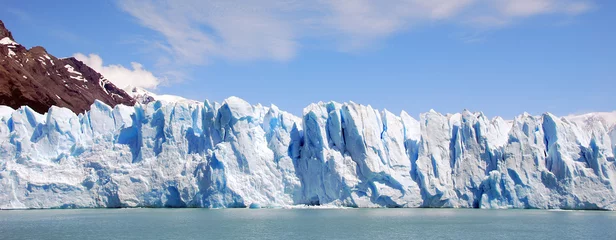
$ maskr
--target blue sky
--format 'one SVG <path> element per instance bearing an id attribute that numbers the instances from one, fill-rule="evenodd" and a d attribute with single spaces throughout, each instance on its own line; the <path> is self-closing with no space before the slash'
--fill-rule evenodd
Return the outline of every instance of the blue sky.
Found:
<path id="1" fill-rule="evenodd" d="M 81 53 L 80 57 L 119 85 L 130 83 L 146 87 L 157 93 L 172 94 L 198 100 L 208 99 L 220 102 L 230 96 L 238 96 L 254 104 L 274 104 L 284 110 L 297 114 L 311 102 L 335 100 L 339 102 L 352 101 L 397 113 L 404 110 L 414 116 L 432 109 L 445 113 L 459 112 L 465 109 L 511 118 L 526 111 L 532 114 L 551 112 L 558 115 L 596 111 L 615 111 L 614 93 L 616 89 L 616 16 L 616 5 L 611 1 L 555 0 L 450 0 L 331 1 L 311 0 L 166 1 L 132 0 L 108 1 L 31 1 L 5 0 L 0 15 L 19 43 L 29 47 L 41 45 L 58 58 Z"/>

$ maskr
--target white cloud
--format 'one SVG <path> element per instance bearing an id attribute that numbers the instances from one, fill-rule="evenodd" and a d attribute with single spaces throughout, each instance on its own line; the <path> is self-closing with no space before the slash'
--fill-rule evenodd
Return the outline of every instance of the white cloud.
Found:
<path id="1" fill-rule="evenodd" d="M 129 0 L 120 2 L 121 7 L 139 20 L 141 24 L 162 34 L 167 39 L 167 44 L 160 48 L 169 52 L 179 60 L 195 64 L 202 64 L 207 57 L 216 56 L 232 59 L 249 59 L 266 58 L 280 60 L 288 59 L 294 56 L 297 46 L 293 31 L 292 23 L 284 21 L 276 17 L 279 12 L 270 10 L 268 6 L 279 5 L 273 1 L 197 1 L 199 0 L 161 2 L 157 1 L 149 1 Z"/>
<path id="2" fill-rule="evenodd" d="M 490 0 L 483 0 L 491 5 L 491 9 L 495 10 L 488 13 L 479 14 L 471 19 L 471 22 L 479 24 L 479 26 L 494 27 L 501 27 L 513 23 L 518 20 L 539 15 L 551 14 L 576 15 L 590 11 L 594 6 L 593 2 L 589 0 Z"/>
<path id="3" fill-rule="evenodd" d="M 592 10 L 595 6 L 591 3 L 585 2 L 572 2 L 572 3 L 562 6 L 562 10 L 570 14 L 576 15 L 577 14 L 581 14 L 588 11 Z"/>
<path id="4" fill-rule="evenodd" d="M 497 3 L 497 8 L 506 16 L 528 16 L 540 14 L 553 10 L 553 1 L 549 0 L 517 0 L 513 1 L 509 0 L 498 0 Z"/>
<path id="5" fill-rule="evenodd" d="M 142 65 L 135 62 L 131 62 L 132 70 L 121 65 L 103 65 L 103 59 L 98 55 L 94 54 L 90 54 L 87 56 L 81 53 L 77 53 L 72 56 L 81 61 L 93 69 L 101 74 L 119 88 L 124 88 L 129 85 L 145 88 L 154 89 L 161 81 L 150 72 L 144 69 Z"/>
<path id="6" fill-rule="evenodd" d="M 199 65 L 215 58 L 238 60 L 268 59 L 275 60 L 286 60 L 295 56 L 302 45 L 301 39 L 319 39 L 343 50 L 352 50 L 369 46 L 371 43 L 408 29 L 413 26 L 437 22 L 458 23 L 463 27 L 471 26 L 485 28 L 503 27 L 532 16 L 548 14 L 574 15 L 586 12 L 593 8 L 593 0 L 387 0 L 256 0 L 178 0 L 172 1 L 150 0 L 120 0 L 119 5 L 122 9 L 134 17 L 143 25 L 162 34 L 166 40 L 159 46 L 179 62 Z"/>

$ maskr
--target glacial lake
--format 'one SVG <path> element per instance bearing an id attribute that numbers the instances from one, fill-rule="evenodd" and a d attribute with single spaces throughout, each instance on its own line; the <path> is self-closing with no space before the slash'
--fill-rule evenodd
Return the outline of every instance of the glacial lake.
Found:
<path id="1" fill-rule="evenodd" d="M 80 210 L 22 210 L 0 211 L 0 239 L 372 239 L 572 239 L 616 239 L 616 212 L 590 211 L 503 210 L 451 209 L 82 209 Z"/>

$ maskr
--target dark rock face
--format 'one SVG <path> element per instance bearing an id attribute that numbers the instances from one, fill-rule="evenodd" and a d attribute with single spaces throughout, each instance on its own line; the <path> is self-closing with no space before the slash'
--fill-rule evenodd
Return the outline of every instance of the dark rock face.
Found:
<path id="1" fill-rule="evenodd" d="M 0 20 L 0 39 L 5 38 L 3 37 L 8 37 L 9 39 L 14 40 L 14 39 L 10 31 L 5 27 L 4 23 Z"/>
<path id="2" fill-rule="evenodd" d="M 15 42 L 11 33 L 5 27 L 0 20 L 0 105 L 5 105 L 16 109 L 25 104 L 40 113 L 46 112 L 52 105 L 69 108 L 76 113 L 80 113 L 89 109 L 91 104 L 97 99 L 111 106 L 119 104 L 134 105 L 135 100 L 125 92 L 106 79 L 100 74 L 83 63 L 71 57 L 59 59 L 50 54 L 42 47 L 38 46 L 28 49 Z"/>

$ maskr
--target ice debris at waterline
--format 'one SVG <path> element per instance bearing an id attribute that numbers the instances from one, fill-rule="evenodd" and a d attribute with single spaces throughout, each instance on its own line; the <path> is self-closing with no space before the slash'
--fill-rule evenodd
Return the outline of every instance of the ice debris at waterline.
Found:
<path id="1" fill-rule="evenodd" d="M 112 108 L 97 100 L 90 111 L 77 115 L 65 108 L 52 107 L 44 116 L 27 107 L 12 109 L 0 106 L 0 209 L 38 208 L 127 207 L 286 207 L 294 205 L 321 205 L 355 207 L 413 207 L 601 209 L 616 210 L 616 169 L 614 159 L 616 136 L 614 123 L 593 115 L 584 117 L 558 118 L 550 114 L 538 116 L 522 115 L 509 122 L 498 117 L 491 120 L 482 114 L 466 112 L 446 116 L 430 110 L 416 120 L 403 111 L 400 116 L 353 103 L 318 103 L 306 107 L 301 118 L 280 110 L 276 107 L 252 106 L 239 98 L 231 97 L 222 103 L 156 102 L 132 107 L 120 105 Z"/>

